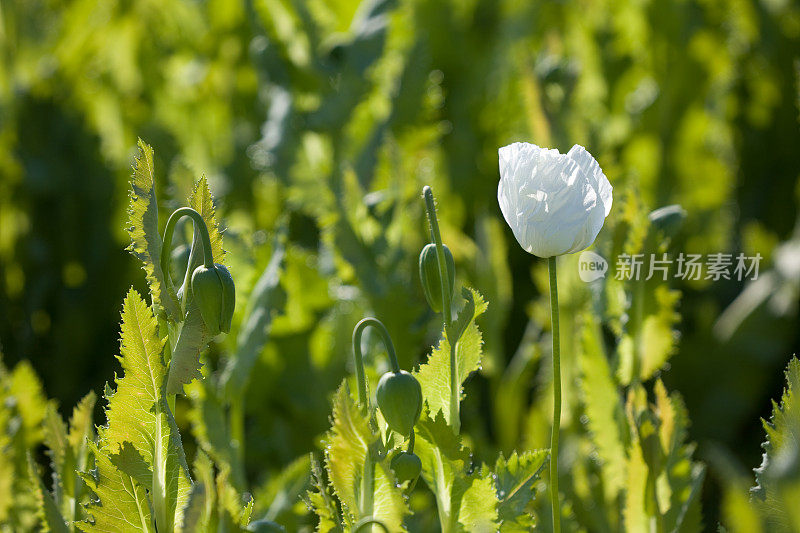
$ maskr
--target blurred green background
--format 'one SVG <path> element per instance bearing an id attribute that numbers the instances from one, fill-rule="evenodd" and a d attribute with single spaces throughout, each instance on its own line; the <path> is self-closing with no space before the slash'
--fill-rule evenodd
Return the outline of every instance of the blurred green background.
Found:
<path id="1" fill-rule="evenodd" d="M 565 150 L 579 142 L 595 155 L 618 193 L 636 195 L 648 210 L 678 202 L 689 214 L 670 250 L 692 253 L 759 253 L 764 257 L 758 282 L 686 282 L 675 285 L 682 291 L 679 347 L 662 378 L 686 399 L 699 458 L 710 464 L 704 502 L 706 524 L 716 524 L 719 489 L 715 464 L 733 462 L 746 470 L 760 463 L 761 416 L 766 417 L 783 384 L 782 368 L 800 345 L 798 306 L 800 290 L 800 132 L 798 128 L 798 61 L 800 57 L 800 5 L 788 0 L 664 0 L 557 2 L 493 0 L 248 0 L 0 0 L 0 341 L 7 366 L 28 358 L 65 413 L 89 388 L 99 392 L 117 369 L 118 325 L 122 298 L 130 284 L 146 293 L 140 265 L 124 249 L 127 182 L 138 136 L 154 147 L 163 214 L 183 203 L 194 178 L 205 173 L 217 198 L 237 285 L 246 293 L 267 261 L 275 233 L 286 232 L 287 254 L 281 283 L 285 297 L 248 389 L 248 477 L 259 479 L 312 449 L 328 425 L 329 395 L 348 372 L 350 330 L 360 316 L 376 313 L 390 328 L 405 368 L 419 362 L 438 333 L 415 274 L 417 255 L 427 238 L 419 190 L 430 183 L 438 198 L 444 238 L 455 255 L 461 281 L 482 290 L 491 304 L 482 324 L 488 357 L 481 374 L 469 382 L 464 424 L 486 455 L 543 439 L 497 414 L 496 396 L 511 370 L 522 376 L 535 376 L 538 316 L 532 303 L 542 293 L 535 281 L 542 264 L 518 248 L 497 207 L 497 147 L 520 139 Z M 208 364 L 214 369 L 233 342 L 225 339 L 213 349 Z"/>

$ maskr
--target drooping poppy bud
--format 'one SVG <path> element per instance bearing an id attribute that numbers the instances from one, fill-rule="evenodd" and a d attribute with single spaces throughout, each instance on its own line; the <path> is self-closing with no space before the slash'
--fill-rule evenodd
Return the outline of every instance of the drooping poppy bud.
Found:
<path id="1" fill-rule="evenodd" d="M 436 245 L 433 242 L 425 246 L 422 250 L 419 257 L 419 262 L 420 278 L 425 296 L 431 308 L 437 313 L 441 313 L 443 308 L 441 284 L 441 279 L 438 261 Z M 449 289 L 451 297 L 454 289 L 455 273 L 454 260 L 452 254 L 447 246 L 443 245 L 445 260 L 449 280 Z"/>
<path id="2" fill-rule="evenodd" d="M 398 482 L 402 483 L 406 481 L 412 481 L 418 478 L 421 472 L 422 466 L 420 458 L 412 452 L 401 451 L 392 458 L 390 465 L 394 472 Z"/>
<path id="3" fill-rule="evenodd" d="M 220 264 L 214 264 L 211 268 L 201 265 L 194 270 L 191 281 L 192 294 L 197 304 L 210 335 L 216 335 L 221 332 L 229 333 L 235 305 L 235 286 L 232 278 L 226 267 Z"/>
<path id="4" fill-rule="evenodd" d="M 403 370 L 396 372 L 387 372 L 380 378 L 376 391 L 377 403 L 380 410 L 389 427 L 394 431 L 404 436 L 408 436 L 419 418 L 422 408 L 422 392 L 420 384 L 414 376 Z"/>

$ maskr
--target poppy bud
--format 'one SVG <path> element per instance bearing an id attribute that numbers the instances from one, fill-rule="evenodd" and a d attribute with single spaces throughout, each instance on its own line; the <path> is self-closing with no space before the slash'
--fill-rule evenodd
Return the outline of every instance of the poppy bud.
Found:
<path id="1" fill-rule="evenodd" d="M 202 317 L 209 332 L 212 336 L 222 332 L 229 333 L 235 305 L 235 286 L 232 278 L 226 267 L 220 264 L 216 264 L 210 268 L 203 265 L 198 266 L 192 274 L 191 285 L 192 294 L 199 308 Z"/>
<path id="2" fill-rule="evenodd" d="M 443 308 L 442 297 L 442 287 L 438 261 L 436 245 L 432 243 L 425 246 L 422 250 L 419 257 L 419 266 L 421 282 L 425 296 L 431 308 L 437 313 L 441 313 Z M 448 247 L 443 245 L 445 261 L 447 267 L 450 295 L 452 295 L 454 289 L 455 273 L 454 259 Z"/>
<path id="3" fill-rule="evenodd" d="M 394 431 L 404 436 L 408 436 L 419 418 L 422 408 L 422 393 L 420 384 L 414 376 L 407 372 L 402 370 L 398 372 L 387 372 L 381 377 L 376 390 L 377 403 L 380 410 L 389 427 Z"/>
<path id="4" fill-rule="evenodd" d="M 412 452 L 401 451 L 393 457 L 390 464 L 391 468 L 394 472 L 398 482 L 402 483 L 406 481 L 413 481 L 420 475 L 422 467 L 420 458 Z"/>

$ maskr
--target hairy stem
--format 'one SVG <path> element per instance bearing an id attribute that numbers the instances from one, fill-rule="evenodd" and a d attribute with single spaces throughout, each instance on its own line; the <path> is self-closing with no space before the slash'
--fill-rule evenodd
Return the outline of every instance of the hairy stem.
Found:
<path id="1" fill-rule="evenodd" d="M 393 372 L 400 372 L 400 368 L 396 355 L 393 343 L 387 329 L 381 321 L 373 317 L 367 317 L 358 322 L 354 330 L 352 341 L 354 353 L 359 404 L 365 412 L 368 407 L 368 403 L 366 382 L 361 345 L 361 341 L 364 330 L 370 325 L 379 331 L 388 354 Z"/>
<path id="2" fill-rule="evenodd" d="M 169 273 L 169 261 L 171 250 L 171 245 L 175 226 L 178 220 L 184 216 L 188 216 L 192 219 L 195 229 L 192 250 L 194 252 L 196 238 L 199 236 L 202 243 L 203 254 L 204 258 L 204 265 L 208 268 L 214 267 L 213 255 L 209 232 L 206 224 L 201 214 L 192 208 L 187 207 L 183 207 L 174 211 L 170 216 L 167 222 L 165 229 L 160 259 L 161 267 L 170 289 L 173 290 L 172 283 Z"/>
<path id="3" fill-rule="evenodd" d="M 443 245 L 440 233 L 434 198 L 431 188 L 426 185 L 423 189 L 423 194 L 430 226 L 432 237 L 436 246 L 438 267 L 440 276 L 443 310 L 443 321 L 445 334 L 450 348 L 450 384 L 449 413 L 451 423 L 456 434 L 460 433 L 460 379 L 458 375 L 457 354 L 458 338 L 451 338 L 452 308 L 449 273 L 447 267 Z"/>
<path id="4" fill-rule="evenodd" d="M 553 384 L 553 426 L 551 438 L 550 463 L 550 486 L 553 520 L 553 533 L 560 533 L 560 509 L 558 485 L 558 454 L 561 411 L 560 339 L 559 324 L 559 314 L 557 288 L 556 257 L 550 257 L 548 260 L 551 310 L 552 334 Z"/>

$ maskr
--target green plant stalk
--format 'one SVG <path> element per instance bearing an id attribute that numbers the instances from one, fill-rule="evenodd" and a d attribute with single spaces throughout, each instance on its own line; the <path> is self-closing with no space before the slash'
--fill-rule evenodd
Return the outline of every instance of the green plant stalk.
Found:
<path id="1" fill-rule="evenodd" d="M 427 185 L 422 189 L 432 236 L 436 247 L 442 294 L 443 316 L 444 331 L 450 348 L 450 384 L 449 413 L 451 423 L 456 434 L 460 434 L 460 380 L 458 375 L 457 354 L 458 339 L 452 338 L 451 332 L 452 314 L 452 303 L 451 299 L 449 274 L 446 261 L 436 213 L 436 209 L 432 189 Z"/>
<path id="2" fill-rule="evenodd" d="M 202 244 L 203 262 L 206 267 L 210 268 L 214 266 L 210 237 L 205 221 L 200 213 L 190 207 L 183 207 L 174 211 L 170 216 L 165 227 L 160 258 L 160 265 L 166 281 L 167 289 L 171 295 L 178 299 L 169 271 L 169 263 L 173 237 L 175 228 L 179 219 L 185 216 L 189 216 L 194 224 L 193 239 L 183 283 L 185 289 L 181 303 L 181 312 L 185 314 L 185 306 L 188 295 L 188 288 L 192 273 L 191 268 L 199 251 L 196 244 L 199 239 Z M 170 346 L 170 350 L 165 355 L 165 363 L 169 362 L 169 356 L 180 332 L 180 327 L 173 321 L 168 321 L 167 327 Z M 176 317 L 180 323 L 184 317 Z"/>
<path id="3" fill-rule="evenodd" d="M 358 322 L 354 330 L 352 340 L 354 355 L 359 404 L 363 412 L 367 412 L 369 404 L 361 345 L 361 341 L 364 330 L 369 326 L 376 328 L 381 336 L 389 357 L 393 372 L 400 372 L 400 369 L 393 343 L 387 329 L 381 321 L 372 317 L 367 317 Z"/>
<path id="4" fill-rule="evenodd" d="M 232 467 L 235 480 L 242 481 L 245 479 L 244 466 L 245 442 L 244 417 L 244 396 L 243 391 L 239 390 L 232 395 L 230 402 L 230 411 L 229 418 L 231 437 L 235 447 L 235 463 Z M 244 487 L 236 487 L 241 489 Z"/>
<path id="5" fill-rule="evenodd" d="M 560 342 L 559 319 L 559 312 L 557 288 L 557 266 L 556 257 L 550 257 L 548 261 L 551 311 L 552 335 L 553 383 L 553 426 L 551 438 L 550 463 L 550 486 L 553 520 L 553 533 L 560 533 L 560 510 L 558 484 L 558 456 L 561 410 Z"/>
<path id="6" fill-rule="evenodd" d="M 214 268 L 213 253 L 208 228 L 201 214 L 192 208 L 182 207 L 173 212 L 170 216 L 165 227 L 160 258 L 160 264 L 165 278 L 168 291 L 177 299 L 174 287 L 169 271 L 169 263 L 171 248 L 175 227 L 179 219 L 188 215 L 194 223 L 193 240 L 189 259 L 184 277 L 184 292 L 181 304 L 181 312 L 185 314 L 185 304 L 189 291 L 189 281 L 191 277 L 191 267 L 198 252 L 196 245 L 198 239 L 201 240 L 204 265 L 208 268 Z M 169 341 L 169 349 L 165 350 L 165 363 L 168 364 L 176 341 L 180 333 L 180 326 L 168 319 L 167 326 Z M 168 394 L 166 399 L 170 409 L 173 413 L 175 409 L 175 395 Z M 182 323 L 183 317 L 178 317 Z"/>
<path id="7" fill-rule="evenodd" d="M 372 317 L 366 317 L 357 323 L 353 333 L 352 341 L 354 354 L 359 404 L 364 414 L 369 413 L 369 404 L 361 343 L 364 330 L 370 325 L 378 330 L 388 354 L 393 371 L 398 373 L 400 369 L 393 343 L 387 329 L 381 321 Z M 359 500 L 359 510 L 363 516 L 371 516 L 373 512 L 374 500 L 374 474 L 373 447 L 369 445 L 364 465 L 364 474 L 361 480 Z M 372 531 L 372 524 L 363 524 L 368 532 Z M 374 427 L 374 421 L 371 417 L 370 422 Z"/>
<path id="8" fill-rule="evenodd" d="M 169 273 L 169 262 L 171 247 L 175 226 L 178 220 L 184 216 L 189 216 L 193 221 L 195 228 L 194 237 L 192 245 L 192 252 L 194 252 L 194 242 L 199 234 L 203 247 L 204 265 L 209 268 L 214 268 L 213 255 L 210 238 L 207 226 L 201 214 L 192 208 L 187 207 L 183 207 L 176 210 L 170 215 L 165 228 L 160 259 L 160 264 L 170 290 L 173 290 L 172 282 Z M 192 264 L 190 259 L 187 271 Z"/>

